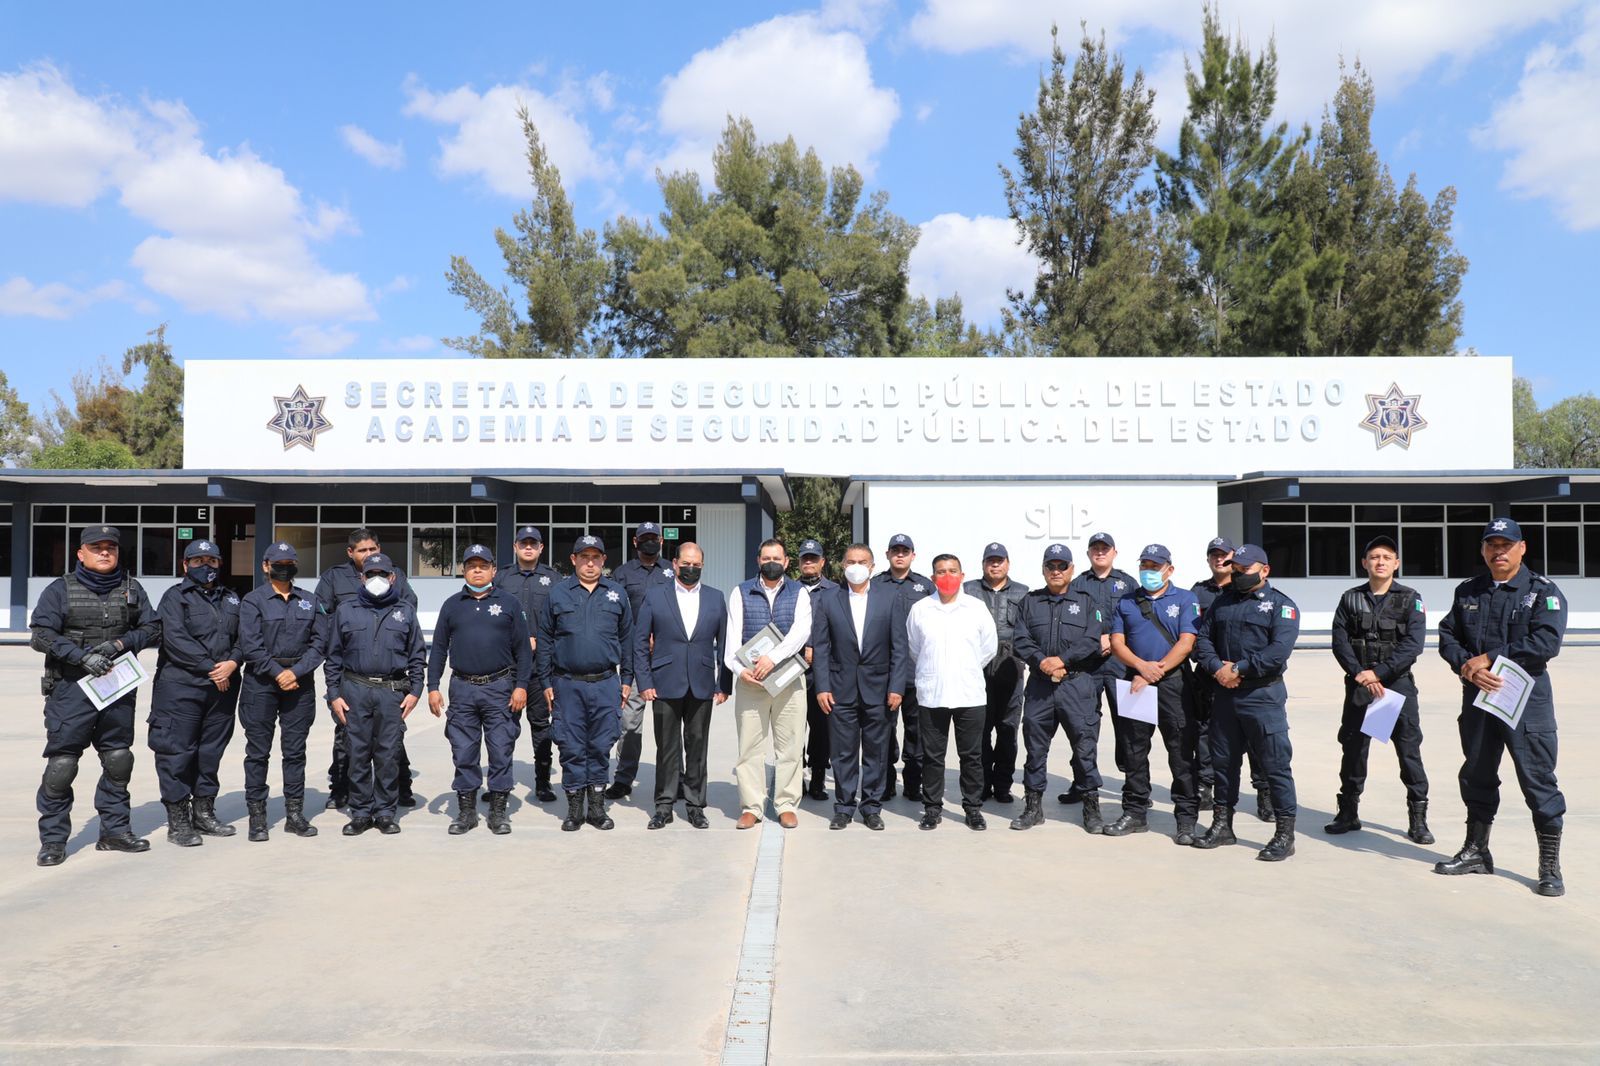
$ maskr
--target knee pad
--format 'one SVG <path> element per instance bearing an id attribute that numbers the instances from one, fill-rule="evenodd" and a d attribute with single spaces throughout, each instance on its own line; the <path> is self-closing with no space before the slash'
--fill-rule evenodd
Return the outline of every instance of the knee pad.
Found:
<path id="1" fill-rule="evenodd" d="M 126 785 L 131 779 L 134 763 L 134 756 L 131 750 L 124 748 L 102 751 L 100 757 L 105 775 L 119 785 Z"/>
<path id="2" fill-rule="evenodd" d="M 55 799 L 65 798 L 70 793 L 70 787 L 77 774 L 79 767 L 79 760 L 77 756 L 67 755 L 58 755 L 48 758 L 43 775 L 42 784 L 45 794 Z"/>

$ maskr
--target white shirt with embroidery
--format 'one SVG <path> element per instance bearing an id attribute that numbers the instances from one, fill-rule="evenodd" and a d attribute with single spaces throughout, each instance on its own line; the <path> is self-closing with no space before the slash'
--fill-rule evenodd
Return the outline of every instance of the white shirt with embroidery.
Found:
<path id="1" fill-rule="evenodd" d="M 961 592 L 947 605 L 938 594 L 916 601 L 906 619 L 909 648 L 915 662 L 915 685 L 919 703 L 925 707 L 950 708 L 983 707 L 988 699 L 983 669 L 998 651 L 997 634 L 992 615 L 980 598 Z"/>

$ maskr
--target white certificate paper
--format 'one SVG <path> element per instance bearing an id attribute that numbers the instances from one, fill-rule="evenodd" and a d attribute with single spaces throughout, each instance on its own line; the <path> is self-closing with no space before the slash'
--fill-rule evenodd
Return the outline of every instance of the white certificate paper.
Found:
<path id="1" fill-rule="evenodd" d="M 1525 670 L 1512 661 L 1500 655 L 1490 666 L 1490 672 L 1500 678 L 1503 683 L 1501 688 L 1492 693 L 1480 690 L 1472 704 L 1505 721 L 1513 730 L 1518 725 L 1531 695 L 1534 680 Z"/>
<path id="2" fill-rule="evenodd" d="M 1156 685 L 1147 685 L 1137 693 L 1133 692 L 1130 681 L 1116 680 L 1117 713 L 1121 717 L 1156 725 L 1158 716 L 1158 693 Z"/>
<path id="3" fill-rule="evenodd" d="M 87 675 L 78 681 L 78 685 L 91 701 L 97 710 L 102 710 L 139 686 L 148 676 L 132 652 L 128 652 L 114 660 L 112 669 L 104 675 L 97 677 Z"/>
<path id="4" fill-rule="evenodd" d="M 1361 732 L 1386 744 L 1390 742 L 1393 730 L 1405 702 L 1405 695 L 1392 689 L 1386 689 L 1383 696 L 1375 700 L 1368 706 L 1361 728 Z"/>
<path id="5" fill-rule="evenodd" d="M 736 659 L 747 669 L 752 668 L 759 659 L 767 655 L 780 644 L 784 636 L 775 626 L 769 623 L 760 630 L 736 652 Z"/>

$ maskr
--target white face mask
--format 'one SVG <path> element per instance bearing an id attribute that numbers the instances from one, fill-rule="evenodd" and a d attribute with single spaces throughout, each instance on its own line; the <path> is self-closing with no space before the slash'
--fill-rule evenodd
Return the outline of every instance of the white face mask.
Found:
<path id="1" fill-rule="evenodd" d="M 391 584 L 387 578 L 376 574 L 365 581 L 365 588 L 375 598 L 381 597 L 389 591 Z"/>
<path id="2" fill-rule="evenodd" d="M 863 564 L 857 563 L 846 566 L 843 573 L 846 581 L 852 585 L 859 585 L 865 583 L 870 577 L 870 568 Z"/>

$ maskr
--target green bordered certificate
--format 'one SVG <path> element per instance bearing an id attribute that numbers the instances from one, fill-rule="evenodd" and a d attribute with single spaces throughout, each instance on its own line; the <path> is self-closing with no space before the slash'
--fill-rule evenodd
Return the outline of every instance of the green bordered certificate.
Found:
<path id="1" fill-rule="evenodd" d="M 1480 690 L 1472 703 L 1487 713 L 1504 720 L 1513 730 L 1518 725 L 1531 695 L 1534 678 L 1513 661 L 1501 656 L 1490 665 L 1489 672 L 1502 680 L 1502 687 L 1492 692 Z"/>
<path id="2" fill-rule="evenodd" d="M 128 652 L 114 660 L 111 671 L 99 677 L 86 676 L 77 682 L 80 687 L 99 711 L 135 690 L 148 676 L 133 653 Z"/>

